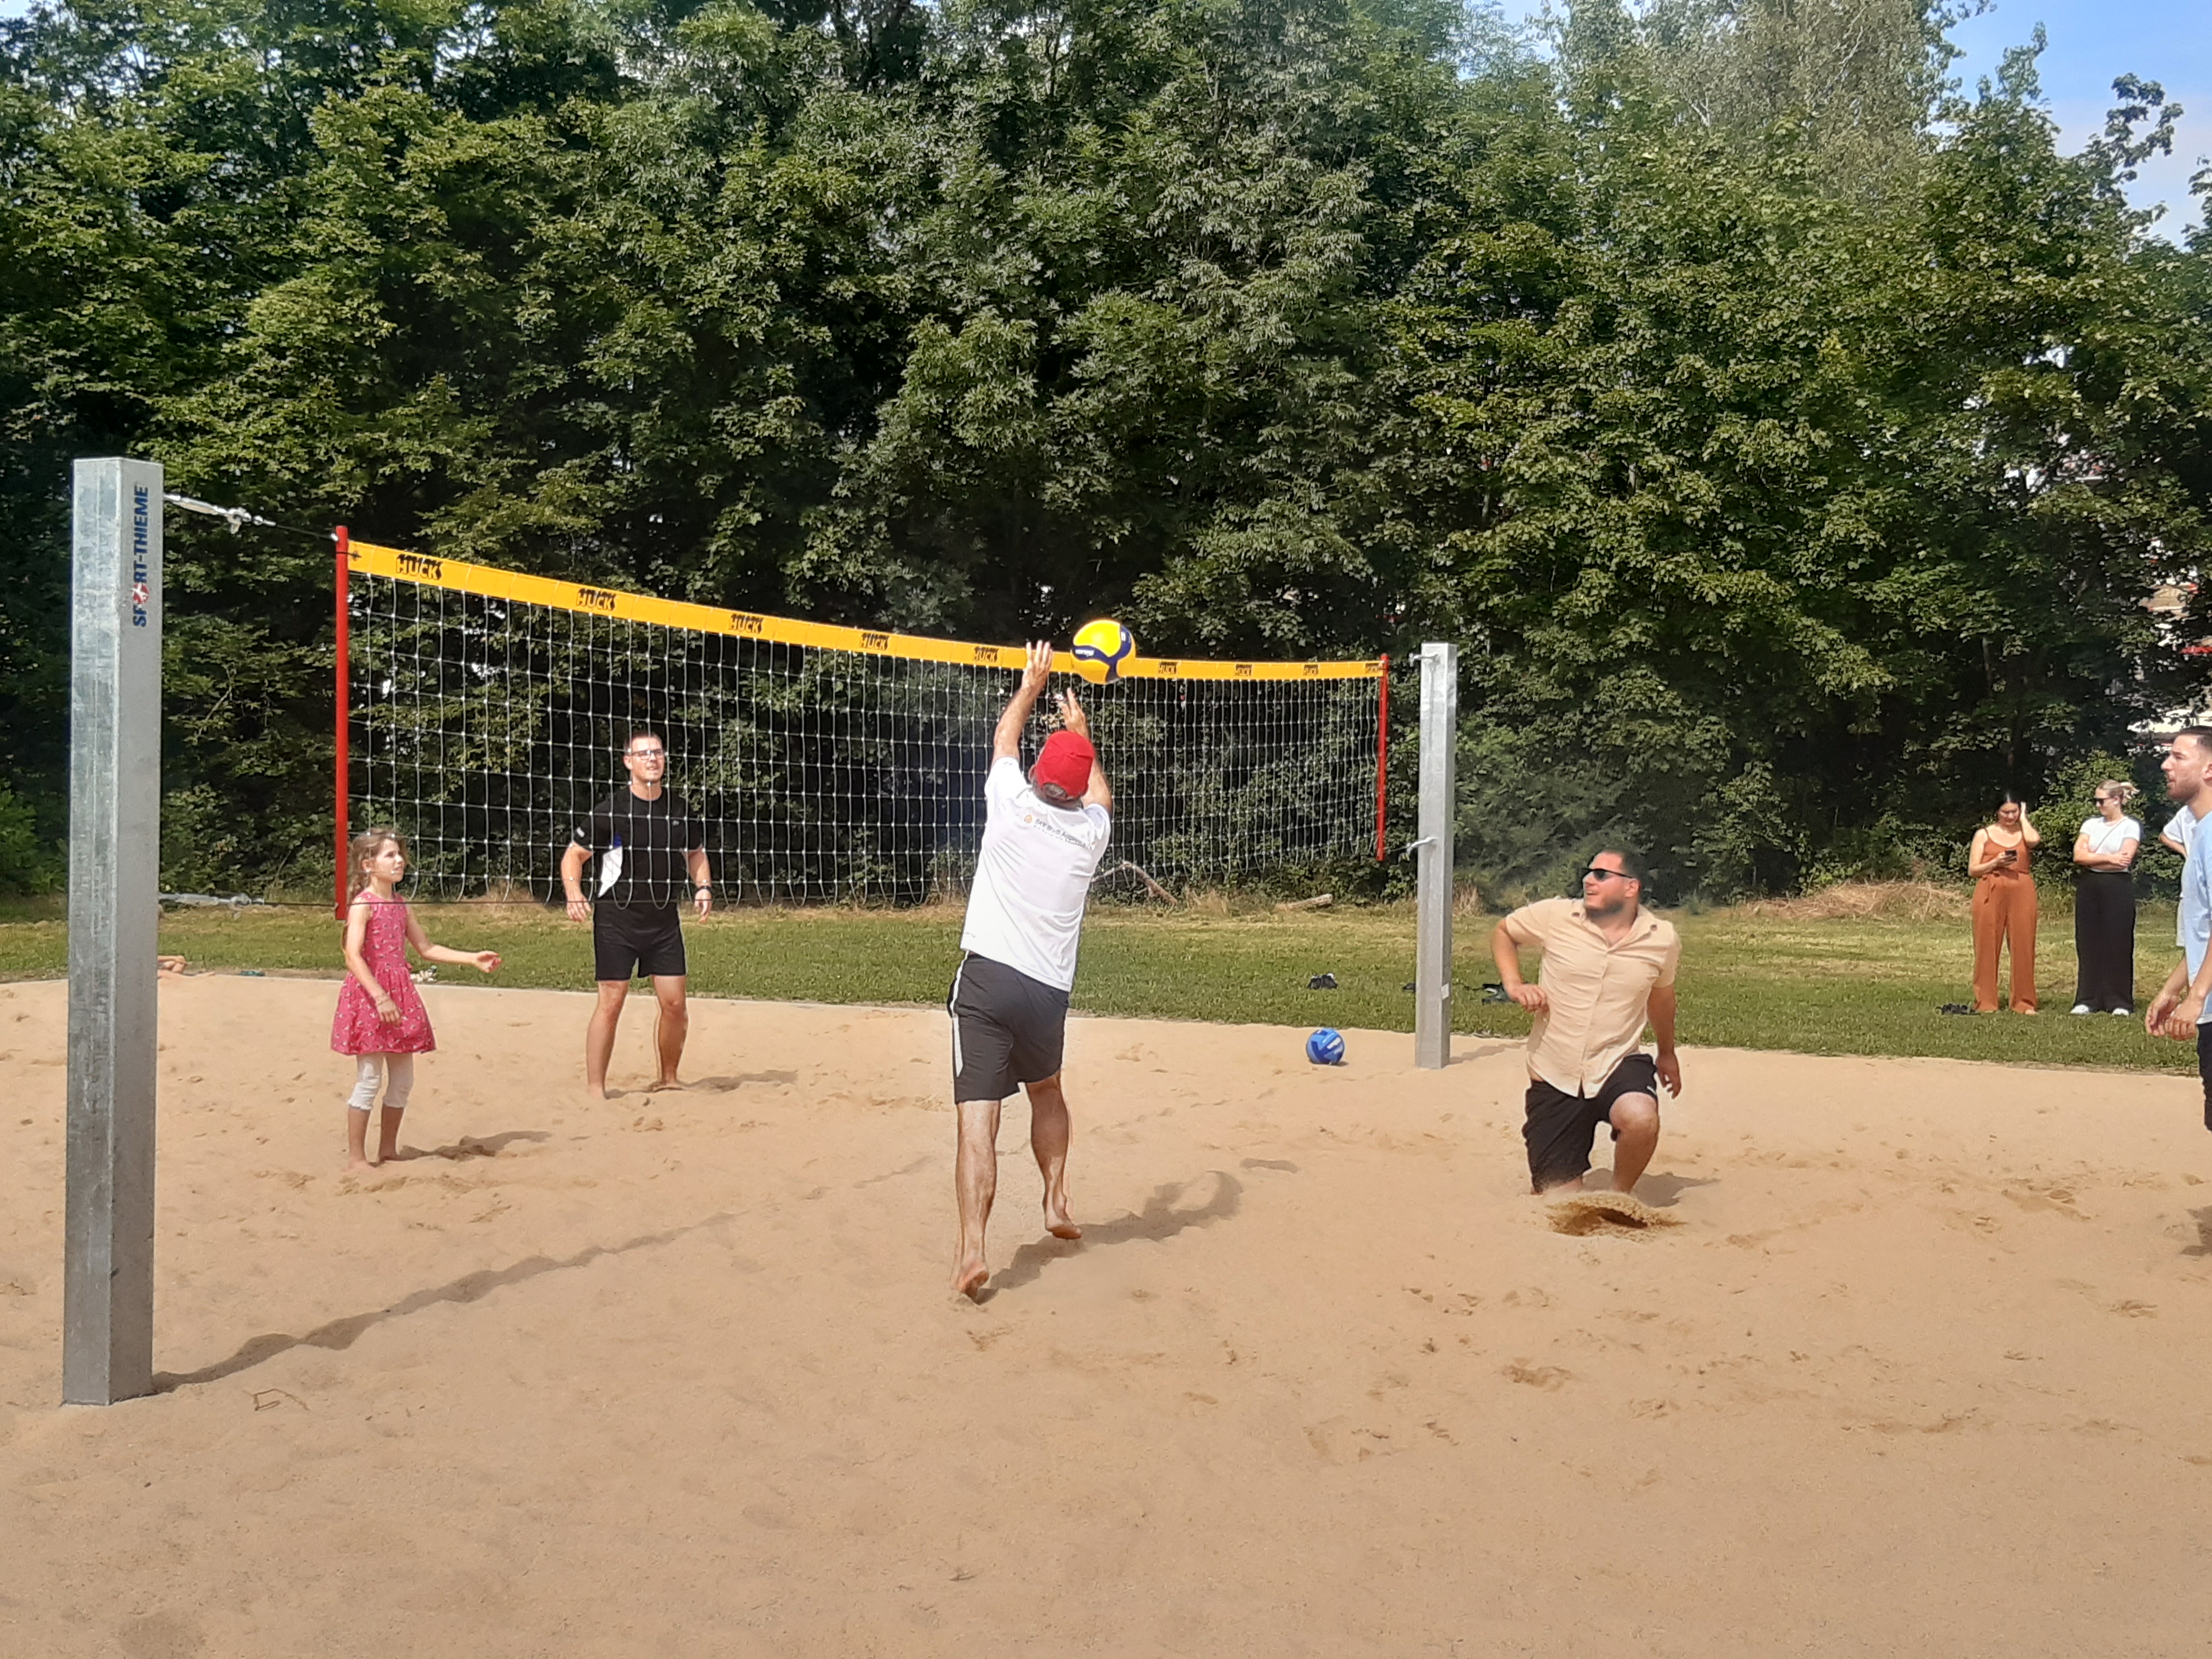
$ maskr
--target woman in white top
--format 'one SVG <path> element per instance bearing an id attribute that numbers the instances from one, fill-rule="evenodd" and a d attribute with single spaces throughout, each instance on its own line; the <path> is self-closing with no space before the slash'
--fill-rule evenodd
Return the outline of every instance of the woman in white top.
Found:
<path id="1" fill-rule="evenodd" d="M 2077 994 L 2073 1012 L 2132 1015 L 2136 908 L 2131 869 L 2142 841 L 2142 827 L 2136 819 L 2124 815 L 2124 808 L 2136 791 L 2132 784 L 2108 780 L 2099 785 L 2094 799 L 2100 815 L 2084 821 L 2074 846 L 2073 859 L 2076 869 L 2075 937 L 2077 957 Z"/>

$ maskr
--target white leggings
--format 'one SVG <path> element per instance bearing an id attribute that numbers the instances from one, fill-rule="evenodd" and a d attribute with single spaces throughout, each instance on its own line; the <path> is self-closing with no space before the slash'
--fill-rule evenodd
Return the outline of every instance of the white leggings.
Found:
<path id="1" fill-rule="evenodd" d="M 358 1080 L 348 1103 L 352 1109 L 368 1112 L 374 1104 L 381 1073 L 388 1063 L 388 1078 L 382 1104 L 386 1111 L 404 1111 L 408 1103 L 413 1081 L 414 1055 L 407 1053 L 368 1054 L 358 1056 Z"/>

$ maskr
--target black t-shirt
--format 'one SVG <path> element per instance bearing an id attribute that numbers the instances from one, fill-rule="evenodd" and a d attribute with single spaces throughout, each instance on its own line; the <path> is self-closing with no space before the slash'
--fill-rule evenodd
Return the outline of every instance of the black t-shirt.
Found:
<path id="1" fill-rule="evenodd" d="M 686 854 L 704 848 L 704 823 L 681 798 L 666 789 L 654 800 L 641 799 L 626 784 L 601 803 L 573 831 L 572 842 L 598 855 L 599 862 L 587 889 L 601 902 L 624 908 L 672 908 L 681 903 L 692 890 Z M 617 850 L 621 860 L 610 885 L 607 879 Z"/>

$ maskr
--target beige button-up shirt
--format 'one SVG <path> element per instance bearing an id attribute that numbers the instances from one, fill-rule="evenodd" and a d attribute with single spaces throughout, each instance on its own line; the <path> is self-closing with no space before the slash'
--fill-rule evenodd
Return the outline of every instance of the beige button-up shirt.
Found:
<path id="1" fill-rule="evenodd" d="M 1651 992 L 1674 985 L 1680 953 L 1679 938 L 1673 926 L 1641 908 L 1624 939 L 1612 943 L 1587 916 L 1582 901 L 1558 897 L 1527 905 L 1509 914 L 1503 926 L 1516 945 L 1538 946 L 1544 953 L 1538 981 L 1549 1006 L 1535 1014 L 1527 1050 L 1530 1074 L 1571 1095 L 1593 1095 L 1620 1061 L 1640 1048 Z"/>

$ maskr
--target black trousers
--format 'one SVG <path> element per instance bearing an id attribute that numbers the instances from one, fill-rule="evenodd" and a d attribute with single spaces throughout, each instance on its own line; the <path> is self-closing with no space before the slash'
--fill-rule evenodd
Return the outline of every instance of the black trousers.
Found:
<path id="1" fill-rule="evenodd" d="M 2112 871 L 2084 871 L 2076 876 L 2075 925 L 2078 972 L 2075 1006 L 2086 1005 L 2094 1012 L 2132 1011 L 2134 1004 L 2134 946 L 2136 906 L 2131 874 Z"/>

